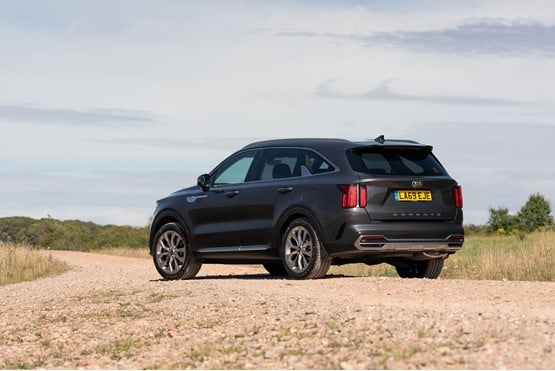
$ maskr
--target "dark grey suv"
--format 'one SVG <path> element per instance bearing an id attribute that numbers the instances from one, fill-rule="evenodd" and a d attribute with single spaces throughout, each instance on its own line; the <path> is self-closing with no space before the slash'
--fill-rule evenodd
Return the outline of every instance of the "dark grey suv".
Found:
<path id="1" fill-rule="evenodd" d="M 166 279 L 193 278 L 204 263 L 243 264 L 262 264 L 270 274 L 289 276 L 296 279 L 323 278 L 331 265 L 354 263 L 378 264 L 385 263 L 393 265 L 402 278 L 437 278 L 447 257 L 462 248 L 464 240 L 461 187 L 450 176 L 432 153 L 432 147 L 407 140 L 386 140 L 381 136 L 374 140 L 357 142 L 339 139 L 288 139 L 267 141 L 250 144 L 227 158 L 211 172 L 198 177 L 198 185 L 178 191 L 158 201 L 151 226 L 150 249 L 156 269 Z"/>

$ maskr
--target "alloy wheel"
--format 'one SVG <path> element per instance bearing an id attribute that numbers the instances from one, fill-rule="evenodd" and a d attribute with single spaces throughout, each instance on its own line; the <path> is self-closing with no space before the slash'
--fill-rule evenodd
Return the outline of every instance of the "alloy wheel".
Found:
<path id="1" fill-rule="evenodd" d="M 290 270 L 296 273 L 301 273 L 305 271 L 310 264 L 313 257 L 314 247 L 313 239 L 309 230 L 303 226 L 296 226 L 288 232 L 284 249 L 285 260 Z"/>
<path id="2" fill-rule="evenodd" d="M 156 258 L 158 265 L 165 273 L 174 274 L 182 268 L 186 260 L 186 245 L 181 235 L 175 231 L 170 230 L 163 233 L 158 239 L 156 249 Z"/>

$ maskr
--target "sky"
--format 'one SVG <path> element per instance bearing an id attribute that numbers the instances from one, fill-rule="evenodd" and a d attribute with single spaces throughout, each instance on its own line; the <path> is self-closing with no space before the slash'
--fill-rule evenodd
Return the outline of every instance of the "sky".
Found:
<path id="1" fill-rule="evenodd" d="M 411 139 L 434 146 L 434 153 L 463 188 L 465 223 L 486 224 L 490 207 L 506 207 L 515 214 L 532 193 L 540 193 L 553 203 L 555 192 L 555 1 L 208 1 L 122 1 L 0 0 L 0 216 L 27 216 L 36 218 L 79 219 L 104 224 L 147 226 L 157 200 L 178 189 L 195 184 L 198 175 L 208 172 L 229 154 L 254 141 L 288 137 L 336 137 L 358 140 L 378 137 Z"/>

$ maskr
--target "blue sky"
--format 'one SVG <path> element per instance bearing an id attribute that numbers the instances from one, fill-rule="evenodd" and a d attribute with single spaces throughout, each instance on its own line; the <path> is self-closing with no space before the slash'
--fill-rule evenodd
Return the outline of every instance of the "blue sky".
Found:
<path id="1" fill-rule="evenodd" d="M 194 184 L 197 176 L 212 169 L 224 157 L 252 141 L 283 137 L 340 137 L 357 140 L 379 136 L 408 138 L 431 144 L 451 175 L 463 185 L 466 223 L 486 223 L 489 207 L 505 206 L 515 213 L 531 193 L 540 192 L 553 202 L 555 189 L 555 1 L 277 1 L 0 1 L 0 216 L 18 215 L 88 220 L 100 223 L 147 225 L 156 200 L 179 188 Z"/>

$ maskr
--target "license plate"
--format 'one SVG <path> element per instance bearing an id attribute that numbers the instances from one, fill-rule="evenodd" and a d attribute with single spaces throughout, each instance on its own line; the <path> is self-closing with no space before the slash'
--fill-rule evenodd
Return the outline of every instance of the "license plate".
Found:
<path id="1" fill-rule="evenodd" d="M 399 190 L 394 192 L 396 202 L 397 201 L 417 201 L 415 202 L 421 201 L 428 202 L 432 201 L 432 195 L 431 191 L 427 190 L 417 190 L 419 191 L 411 190 Z"/>

